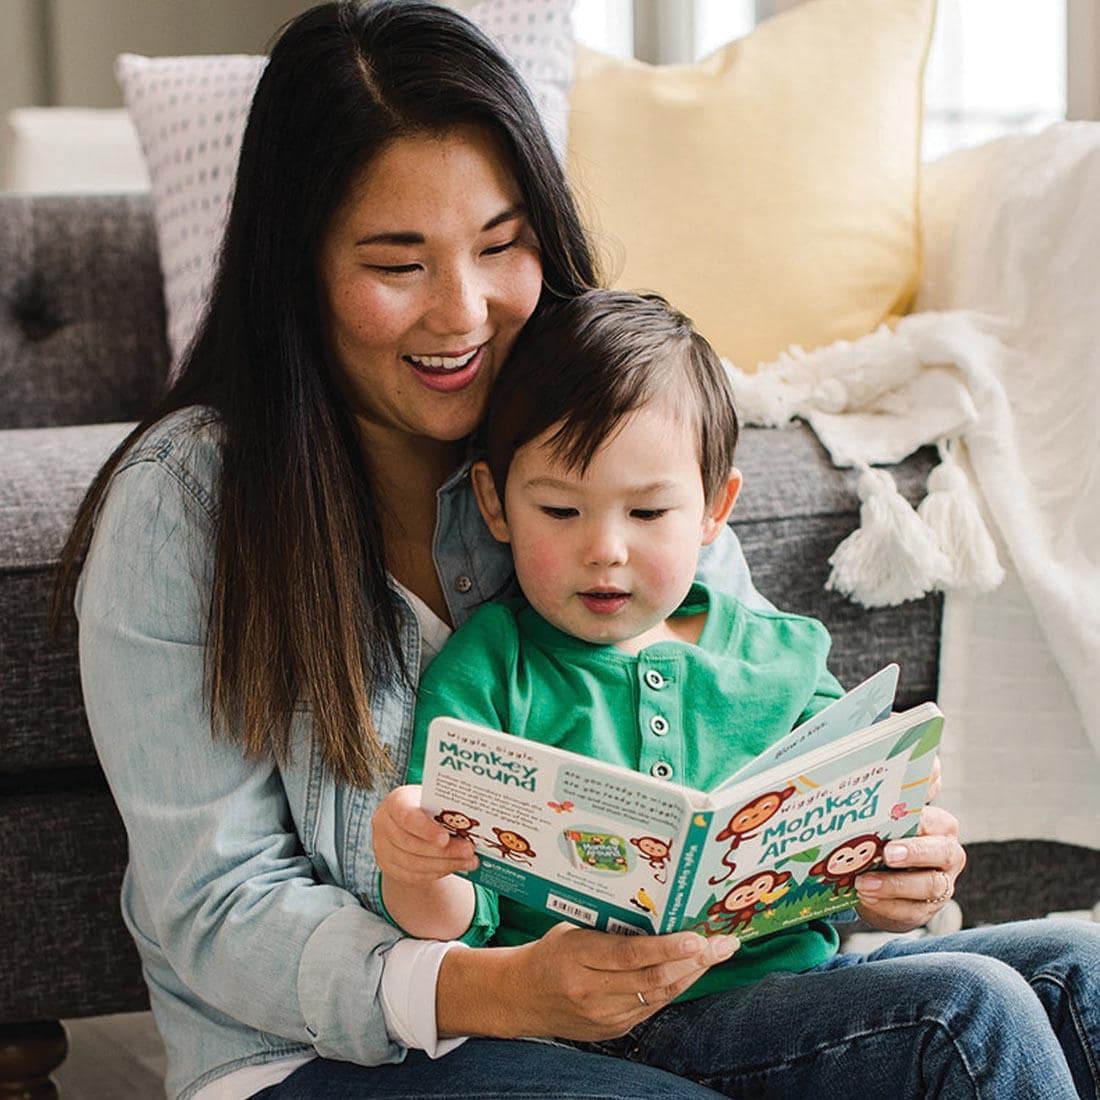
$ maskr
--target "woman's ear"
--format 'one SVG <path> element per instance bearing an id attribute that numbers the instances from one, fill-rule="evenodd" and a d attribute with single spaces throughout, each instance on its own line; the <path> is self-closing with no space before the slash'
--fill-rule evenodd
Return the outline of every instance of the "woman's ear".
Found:
<path id="1" fill-rule="evenodd" d="M 732 468 L 725 484 L 707 506 L 703 522 L 702 545 L 709 545 L 718 535 L 728 519 L 741 488 L 742 478 L 738 469 Z"/>
<path id="2" fill-rule="evenodd" d="M 485 461 L 476 461 L 471 468 L 471 481 L 478 507 L 486 524 L 494 538 L 503 543 L 510 543 L 510 531 L 504 515 L 503 503 L 499 498 L 491 471 Z"/>

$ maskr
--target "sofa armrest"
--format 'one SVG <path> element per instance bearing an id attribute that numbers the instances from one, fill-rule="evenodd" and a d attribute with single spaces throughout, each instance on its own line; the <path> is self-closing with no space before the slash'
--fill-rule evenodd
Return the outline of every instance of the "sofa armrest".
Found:
<path id="1" fill-rule="evenodd" d="M 138 420 L 152 405 L 163 385 L 168 364 L 161 276 L 149 195 L 0 195 L 0 423 L 0 429 Z"/>
<path id="2" fill-rule="evenodd" d="M 6 776 L 97 765 L 84 716 L 77 658 L 75 620 L 67 613 L 60 637 L 52 637 L 46 624 L 56 567 L 76 510 L 97 470 L 133 426 L 131 423 L 43 429 L 0 431 L 0 613 L 0 761 L 0 791 Z"/>

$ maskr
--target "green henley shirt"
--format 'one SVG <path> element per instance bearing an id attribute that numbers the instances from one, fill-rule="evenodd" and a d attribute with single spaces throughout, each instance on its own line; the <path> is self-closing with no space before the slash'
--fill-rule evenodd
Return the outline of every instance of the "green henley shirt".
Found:
<path id="1" fill-rule="evenodd" d="M 634 656 L 613 646 L 588 643 L 559 631 L 521 599 L 485 604 L 452 636 L 421 678 L 408 781 L 420 780 L 429 722 L 439 715 L 468 720 L 702 790 L 710 790 L 790 730 L 844 693 L 825 665 L 831 642 L 824 625 L 804 616 L 748 608 L 732 597 L 696 582 L 675 615 L 707 613 L 697 644 L 669 641 L 652 644 Z M 726 963 L 712 968 L 681 997 L 685 999 L 756 981 L 773 970 L 803 971 L 834 955 L 839 940 L 832 925 L 818 920 L 748 942 Z M 500 924 L 493 942 L 502 946 L 531 942 L 557 923 L 555 916 L 500 898 Z"/>

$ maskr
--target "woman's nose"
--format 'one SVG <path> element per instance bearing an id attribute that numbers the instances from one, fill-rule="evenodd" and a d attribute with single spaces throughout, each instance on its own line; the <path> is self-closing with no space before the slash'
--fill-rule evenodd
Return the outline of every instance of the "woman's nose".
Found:
<path id="1" fill-rule="evenodd" d="M 489 307 L 487 290 L 476 272 L 463 269 L 456 269 L 440 280 L 435 292 L 427 320 L 428 327 L 440 335 L 445 336 L 471 334 L 482 328 L 488 316 Z"/>

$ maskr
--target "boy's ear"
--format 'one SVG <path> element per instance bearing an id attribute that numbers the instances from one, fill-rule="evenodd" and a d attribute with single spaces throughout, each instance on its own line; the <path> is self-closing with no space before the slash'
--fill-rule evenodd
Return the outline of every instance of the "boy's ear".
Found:
<path id="1" fill-rule="evenodd" d="M 707 506 L 703 524 L 702 545 L 709 545 L 718 535 L 728 519 L 741 488 L 742 478 L 738 469 L 732 468 L 724 486 Z"/>
<path id="2" fill-rule="evenodd" d="M 499 498 L 491 472 L 485 461 L 476 461 L 471 468 L 471 481 L 478 507 L 486 524 L 494 538 L 503 543 L 510 543 L 510 531 L 504 515 L 503 503 Z"/>

